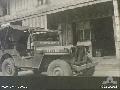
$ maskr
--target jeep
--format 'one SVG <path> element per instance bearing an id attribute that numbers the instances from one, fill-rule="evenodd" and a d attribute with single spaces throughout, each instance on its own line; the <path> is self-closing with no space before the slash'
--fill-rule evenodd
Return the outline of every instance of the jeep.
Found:
<path id="1" fill-rule="evenodd" d="M 26 27 L 24 27 L 16 25 L 11 25 L 0 29 L 0 69 L 2 72 L 4 76 L 17 76 L 19 71 L 26 70 L 31 70 L 36 74 L 41 74 L 45 73 L 48 76 L 91 76 L 94 74 L 95 68 L 96 63 L 93 62 L 93 59 L 91 53 L 90 55 L 89 45 L 79 44 L 79 42 L 75 45 L 62 45 L 60 34 L 61 33 L 57 30 L 42 30 Z"/>

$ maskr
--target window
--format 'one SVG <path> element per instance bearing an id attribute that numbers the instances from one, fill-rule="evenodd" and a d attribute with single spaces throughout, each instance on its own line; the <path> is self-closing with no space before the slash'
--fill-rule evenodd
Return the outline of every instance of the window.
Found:
<path id="1" fill-rule="evenodd" d="M 83 41 L 84 40 L 83 37 L 84 37 L 83 34 L 83 30 L 79 30 L 78 33 L 78 41 Z"/>
<path id="2" fill-rule="evenodd" d="M 92 31 L 88 29 L 89 30 L 85 29 L 87 30 L 84 30 L 84 40 L 87 41 L 91 39 L 91 32 L 89 31 Z"/>
<path id="3" fill-rule="evenodd" d="M 33 34 L 33 41 L 59 41 L 59 36 L 57 32 L 37 32 L 40 34 Z"/>
<path id="4" fill-rule="evenodd" d="M 10 0 L 7 1 L 6 13 L 4 14 L 10 15 Z"/>
<path id="5" fill-rule="evenodd" d="M 91 31 L 89 30 L 78 30 L 78 41 L 83 42 L 83 41 L 87 41 L 91 40 Z"/>
<path id="6" fill-rule="evenodd" d="M 46 4 L 46 0 L 38 0 L 38 6 Z"/>
<path id="7" fill-rule="evenodd" d="M 78 37 L 78 41 L 82 42 L 91 40 L 91 31 L 90 26 L 89 26 L 85 23 L 81 23 L 83 24 L 78 24 L 78 28 L 77 33 Z"/>

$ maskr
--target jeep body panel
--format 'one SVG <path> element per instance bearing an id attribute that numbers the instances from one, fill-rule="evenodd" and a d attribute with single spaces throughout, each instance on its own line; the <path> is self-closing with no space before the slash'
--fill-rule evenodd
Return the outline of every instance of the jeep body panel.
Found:
<path id="1" fill-rule="evenodd" d="M 68 46 L 53 46 L 41 47 L 37 47 L 36 50 L 38 51 L 42 51 L 44 53 L 69 53 L 70 48 L 71 50 L 72 45 Z"/>
<path id="2" fill-rule="evenodd" d="M 31 60 L 32 64 L 32 68 L 38 68 L 38 70 L 41 66 L 41 63 L 45 61 L 44 60 L 46 60 L 46 62 L 49 62 L 51 60 L 52 61 L 53 60 L 57 60 L 56 59 L 70 55 L 69 51 L 67 50 L 72 47 L 70 46 L 51 46 L 47 47 L 43 47 L 35 48 L 37 49 L 33 52 L 35 53 L 32 59 Z M 47 59 L 48 57 L 48 60 L 45 59 Z M 52 58 L 52 60 L 50 59 Z M 28 60 L 27 62 L 29 62 Z"/>
<path id="3" fill-rule="evenodd" d="M 33 56 L 28 57 L 30 56 L 27 57 L 22 57 L 21 65 L 18 67 L 23 68 L 27 68 L 32 69 L 37 68 L 38 70 L 41 63 L 43 56 L 43 54 L 36 54 Z"/>

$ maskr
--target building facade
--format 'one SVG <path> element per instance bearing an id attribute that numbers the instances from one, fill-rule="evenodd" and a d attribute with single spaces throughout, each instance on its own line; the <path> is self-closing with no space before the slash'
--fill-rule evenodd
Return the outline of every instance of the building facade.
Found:
<path id="1" fill-rule="evenodd" d="M 58 30 L 62 30 L 62 38 L 63 36 L 62 44 L 65 45 L 77 44 L 86 45 L 90 47 L 91 52 L 93 56 L 99 56 L 98 52 L 99 53 L 103 54 L 105 56 L 115 56 L 120 59 L 120 19 L 119 15 L 120 13 L 119 0 L 7 0 L 6 5 L 7 13 L 2 15 L 0 18 L 0 23 L 1 25 L 7 23 L 15 24 L 23 26 L 27 26 L 31 27 L 40 28 L 47 30 L 47 29 Z M 0 11 L 2 11 L 1 8 Z"/>
<path id="2" fill-rule="evenodd" d="M 0 0 L 0 17 L 6 15 L 7 11 L 6 6 L 6 0 Z"/>

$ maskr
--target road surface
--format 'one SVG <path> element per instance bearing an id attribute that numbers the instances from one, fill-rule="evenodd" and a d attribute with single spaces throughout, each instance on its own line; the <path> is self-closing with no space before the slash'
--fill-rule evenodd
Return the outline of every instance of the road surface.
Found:
<path id="1" fill-rule="evenodd" d="M 100 58 L 98 59 L 97 57 L 97 61 L 99 62 L 95 69 L 95 72 L 93 76 L 115 76 L 120 77 L 120 60 L 116 60 L 112 58 L 107 57 L 107 58 L 102 59 Z M 21 71 L 23 72 L 19 72 L 18 75 L 19 76 L 27 76 L 35 74 L 31 71 Z M 2 76 L 2 74 L 0 71 L 0 76 Z"/>

